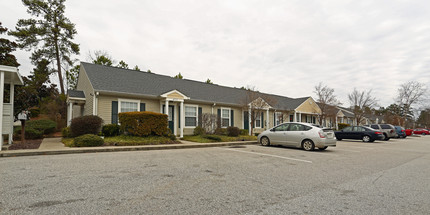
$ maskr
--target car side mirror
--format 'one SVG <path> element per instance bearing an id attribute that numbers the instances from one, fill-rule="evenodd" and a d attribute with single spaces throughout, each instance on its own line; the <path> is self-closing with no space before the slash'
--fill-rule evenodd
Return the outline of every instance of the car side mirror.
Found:
<path id="1" fill-rule="evenodd" d="M 272 132 L 276 131 L 274 129 L 270 129 L 271 133 Z"/>

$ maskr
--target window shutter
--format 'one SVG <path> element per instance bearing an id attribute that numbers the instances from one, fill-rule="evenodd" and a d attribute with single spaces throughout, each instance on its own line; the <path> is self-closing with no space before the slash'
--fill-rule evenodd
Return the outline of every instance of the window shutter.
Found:
<path id="1" fill-rule="evenodd" d="M 111 118 L 111 123 L 114 124 L 118 124 L 118 101 L 112 101 L 112 106 L 111 111 L 112 109 L 111 113 L 112 111 Z"/>
<path id="2" fill-rule="evenodd" d="M 234 126 L 234 110 L 231 110 L 231 114 L 230 118 L 231 116 L 230 120 L 231 122 L 230 121 L 231 124 L 229 125 Z"/>
<path id="3" fill-rule="evenodd" d="M 140 111 L 145 111 L 146 110 L 146 106 L 145 103 L 140 103 Z"/>
<path id="4" fill-rule="evenodd" d="M 222 126 L 221 117 L 221 109 L 217 109 L 217 127 L 218 125 L 221 129 Z"/>
<path id="5" fill-rule="evenodd" d="M 276 112 L 274 112 L 273 117 L 274 118 L 273 122 L 273 126 L 276 126 Z"/>
<path id="6" fill-rule="evenodd" d="M 198 109 L 198 126 L 202 127 L 202 109 L 200 106 Z"/>
<path id="7" fill-rule="evenodd" d="M 244 115 L 244 120 L 243 118 L 244 122 L 244 129 L 249 129 L 249 114 L 248 116 L 249 112 L 247 111 L 245 111 L 243 115 Z"/>
<path id="8" fill-rule="evenodd" d="M 261 120 L 260 124 L 261 128 L 264 128 L 264 123 L 265 125 L 264 120 L 264 116 L 263 112 L 260 112 L 261 116 Z"/>

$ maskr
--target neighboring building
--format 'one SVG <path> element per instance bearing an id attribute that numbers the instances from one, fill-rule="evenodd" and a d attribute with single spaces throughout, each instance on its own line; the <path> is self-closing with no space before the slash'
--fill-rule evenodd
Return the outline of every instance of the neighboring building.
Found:
<path id="1" fill-rule="evenodd" d="M 167 113 L 169 121 L 169 126 L 173 133 L 182 137 L 185 134 L 192 134 L 195 127 L 199 125 L 199 116 L 205 113 L 216 114 L 221 121 L 222 127 L 234 126 L 244 129 L 249 129 L 251 121 L 254 121 L 254 132 L 258 133 L 277 124 L 291 121 L 317 123 L 317 118 L 321 111 L 312 97 L 292 98 L 262 93 L 190 80 L 174 78 L 157 74 L 87 63 L 82 63 L 76 90 L 69 90 L 67 99 L 68 105 L 68 123 L 75 117 L 86 115 L 98 115 L 104 120 L 104 124 L 118 123 L 118 113 L 132 111 L 149 111 L 163 113 Z M 254 120 L 250 120 L 249 110 L 254 110 L 258 102 L 258 110 L 264 111 Z"/>
<path id="2" fill-rule="evenodd" d="M 4 135 L 8 135 L 8 143 L 10 144 L 12 143 L 13 133 L 14 111 L 14 85 L 22 85 L 24 84 L 20 74 L 19 73 L 17 68 L 8 66 L 0 65 L 0 113 L 2 117 L 0 117 L 0 129 L 1 133 L 0 144 L 0 152 L 4 141 Z M 4 94 L 5 84 L 9 84 L 9 102 L 7 103 L 4 102 Z"/>

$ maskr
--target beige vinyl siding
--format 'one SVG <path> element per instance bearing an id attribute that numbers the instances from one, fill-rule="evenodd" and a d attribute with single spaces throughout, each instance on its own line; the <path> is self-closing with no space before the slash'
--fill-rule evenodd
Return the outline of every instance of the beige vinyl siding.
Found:
<path id="1" fill-rule="evenodd" d="M 309 98 L 304 102 L 296 109 L 298 112 L 307 113 L 321 113 L 321 111 L 319 107 L 312 98 Z"/>
<path id="2" fill-rule="evenodd" d="M 145 103 L 145 110 L 159 113 L 160 111 L 160 104 L 159 100 L 145 99 L 141 99 L 134 97 L 122 97 L 103 95 L 99 95 L 98 98 L 98 106 L 97 110 L 98 112 L 98 116 L 102 118 L 104 120 L 104 124 L 111 124 L 112 110 L 112 101 L 118 101 L 118 99 L 122 99 L 139 100 L 141 104 L 142 103 Z M 138 107 L 139 109 L 140 107 L 140 103 Z"/>
<path id="3" fill-rule="evenodd" d="M 83 115 L 92 115 L 93 113 L 93 96 L 90 95 L 90 93 L 94 93 L 94 90 L 90 82 L 86 72 L 83 66 L 81 66 L 76 90 L 80 90 L 84 92 L 85 97 L 86 101 L 84 107 Z M 73 115 L 76 116 L 80 116 L 80 113 L 74 111 Z"/>

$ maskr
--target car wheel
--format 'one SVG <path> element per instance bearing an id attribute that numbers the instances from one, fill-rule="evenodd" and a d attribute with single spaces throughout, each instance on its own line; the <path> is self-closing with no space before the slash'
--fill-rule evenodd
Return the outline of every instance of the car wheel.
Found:
<path id="1" fill-rule="evenodd" d="M 362 138 L 362 141 L 365 142 L 371 142 L 371 140 L 370 136 L 366 135 L 365 134 Z"/>
<path id="2" fill-rule="evenodd" d="M 422 135 L 426 135 L 426 133 L 422 133 Z"/>
<path id="3" fill-rule="evenodd" d="M 388 138 L 387 134 L 384 133 L 384 140 L 387 141 L 391 138 Z"/>
<path id="4" fill-rule="evenodd" d="M 321 151 L 323 151 L 327 149 L 329 147 L 327 146 L 321 148 L 317 148 Z"/>
<path id="5" fill-rule="evenodd" d="M 270 141 L 268 137 L 262 137 L 260 141 L 260 144 L 263 146 L 269 146 L 270 145 Z"/>
<path id="6" fill-rule="evenodd" d="M 312 151 L 316 148 L 315 147 L 314 143 L 310 140 L 304 140 L 302 143 L 302 148 L 306 151 Z"/>

